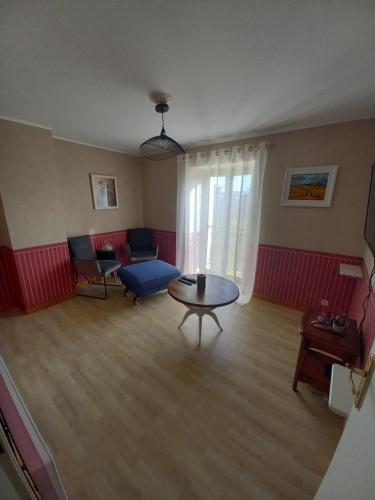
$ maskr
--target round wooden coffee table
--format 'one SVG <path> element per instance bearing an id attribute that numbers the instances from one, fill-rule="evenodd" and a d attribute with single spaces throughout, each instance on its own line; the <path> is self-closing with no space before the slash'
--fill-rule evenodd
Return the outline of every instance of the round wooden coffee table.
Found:
<path id="1" fill-rule="evenodd" d="M 168 285 L 168 292 L 171 297 L 177 301 L 185 305 L 188 309 L 183 318 L 178 328 L 180 328 L 189 316 L 193 314 L 197 314 L 199 318 L 199 346 L 201 345 L 202 323 L 202 319 L 205 314 L 214 319 L 221 332 L 223 330 L 216 315 L 213 311 L 215 308 L 224 306 L 235 302 L 239 296 L 239 290 L 236 284 L 226 278 L 211 274 L 206 276 L 206 286 L 204 292 L 198 292 L 196 283 L 190 286 L 175 279 Z M 187 277 L 197 279 L 197 274 L 192 275 L 187 275 Z"/>

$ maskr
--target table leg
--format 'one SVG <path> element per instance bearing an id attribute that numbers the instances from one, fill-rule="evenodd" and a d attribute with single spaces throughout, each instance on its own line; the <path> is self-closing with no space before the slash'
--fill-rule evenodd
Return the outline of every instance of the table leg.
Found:
<path id="1" fill-rule="evenodd" d="M 214 320 L 220 331 L 220 332 L 224 330 L 222 328 L 216 315 L 213 311 L 212 309 L 193 307 L 189 307 L 184 316 L 181 322 L 178 327 L 179 329 L 182 326 L 189 316 L 194 314 L 198 315 L 199 321 L 199 346 L 201 345 L 202 327 L 202 323 L 203 317 L 204 315 L 208 315 Z"/>
<path id="2" fill-rule="evenodd" d="M 204 315 L 200 314 L 199 315 L 199 346 L 201 346 L 201 342 L 202 326 L 202 316 Z"/>
<path id="3" fill-rule="evenodd" d="M 222 328 L 216 315 L 213 311 L 207 311 L 205 314 L 209 315 L 215 322 L 220 330 L 221 331 L 223 331 L 223 328 Z"/>
<path id="4" fill-rule="evenodd" d="M 179 329 L 182 326 L 186 320 L 190 315 L 195 314 L 193 313 L 195 312 L 190 309 L 188 309 L 185 314 L 181 322 L 178 326 Z"/>

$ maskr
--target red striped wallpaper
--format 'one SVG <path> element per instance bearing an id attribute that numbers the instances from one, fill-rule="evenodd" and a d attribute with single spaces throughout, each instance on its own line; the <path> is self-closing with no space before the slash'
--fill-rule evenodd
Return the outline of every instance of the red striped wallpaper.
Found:
<path id="1" fill-rule="evenodd" d="M 309 307 L 319 308 L 321 299 L 328 299 L 329 307 L 332 311 L 348 311 L 356 280 L 339 275 L 339 263 L 361 264 L 362 258 L 309 251 L 266 245 L 259 245 L 257 269 L 254 291 L 259 296 L 282 302 L 301 309 Z M 159 245 L 159 258 L 175 265 L 176 253 L 176 234 L 172 232 L 153 230 L 155 240 Z"/>
<path id="2" fill-rule="evenodd" d="M 27 311 L 40 305 L 47 304 L 73 294 L 74 277 L 72 271 L 67 242 L 60 243 L 16 250 L 12 250 L 6 247 L 0 247 L 0 310 L 16 305 Z M 125 252 L 126 230 L 106 233 L 96 234 L 91 237 L 95 249 L 101 249 L 106 243 L 110 243 L 117 252 L 123 265 L 127 263 Z"/>
<path id="3" fill-rule="evenodd" d="M 111 244 L 113 248 L 117 253 L 122 265 L 128 264 L 128 259 L 125 252 L 125 246 L 127 239 L 127 230 L 123 230 L 119 231 L 95 234 L 90 237 L 96 250 L 100 250 L 103 246 L 107 244 Z"/>
<path id="4" fill-rule="evenodd" d="M 12 251 L 14 258 L 20 285 L 20 296 L 18 301 L 23 308 L 27 310 L 38 305 L 50 302 L 72 294 L 73 288 L 73 277 L 71 267 L 68 247 L 67 243 L 59 243 L 55 244 L 47 245 Z"/>
<path id="5" fill-rule="evenodd" d="M 354 279 L 339 275 L 339 263 L 356 264 L 361 264 L 361 258 L 294 249 L 265 245 L 259 245 L 257 268 L 254 290 L 254 294 L 275 300 L 302 309 L 310 307 L 319 308 L 321 299 L 327 299 L 329 303 L 328 310 L 335 312 L 348 312 L 355 285 Z"/>
<path id="6" fill-rule="evenodd" d="M 129 262 L 125 252 L 125 246 L 127 239 L 127 230 L 112 232 L 102 233 L 91 236 L 95 249 L 100 249 L 107 243 L 111 244 L 117 252 L 121 262 L 124 265 L 128 264 Z M 159 246 L 159 258 L 175 266 L 176 254 L 176 233 L 172 232 L 157 230 L 152 230 L 154 240 Z"/>
<path id="7" fill-rule="evenodd" d="M 172 232 L 157 230 L 152 230 L 153 236 L 155 241 L 159 246 L 159 259 L 167 262 L 175 266 L 176 260 L 176 233 Z"/>
<path id="8" fill-rule="evenodd" d="M 362 266 L 364 279 L 360 280 L 356 280 L 355 288 L 349 312 L 349 316 L 357 320 L 358 325 L 363 317 L 363 311 L 362 304 L 368 292 L 369 275 L 364 262 Z M 375 292 L 373 290 L 369 300 L 366 318 L 363 329 L 363 360 L 366 360 L 373 344 L 375 340 Z"/>
<path id="9" fill-rule="evenodd" d="M 321 298 L 329 300 L 329 309 L 333 311 L 348 311 L 356 286 L 356 280 L 339 276 L 339 263 L 352 263 L 357 264 L 363 262 L 360 258 L 264 245 L 259 245 L 258 260 L 254 292 L 259 296 L 300 308 L 313 307 L 319 308 Z M 4 247 L 0 247 L 0 309 L 16 303 L 25 310 L 68 296 L 72 293 L 73 281 L 67 242 L 13 251 Z M 95 249 L 100 249 L 107 243 L 111 244 L 117 252 L 123 265 L 128 264 L 125 252 L 126 230 L 91 235 L 91 238 Z M 159 258 L 175 265 L 176 251 L 176 233 L 167 231 L 153 230 L 154 239 L 159 245 Z"/>

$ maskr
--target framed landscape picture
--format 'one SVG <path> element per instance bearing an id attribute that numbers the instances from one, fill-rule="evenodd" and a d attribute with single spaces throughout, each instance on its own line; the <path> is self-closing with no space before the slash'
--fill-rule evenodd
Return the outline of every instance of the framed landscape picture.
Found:
<path id="1" fill-rule="evenodd" d="M 281 200 L 281 206 L 294 206 L 317 207 L 330 207 L 337 173 L 338 166 L 320 166 L 318 167 L 294 168 L 286 169 Z"/>
<path id="2" fill-rule="evenodd" d="M 94 209 L 113 209 L 118 208 L 117 185 L 116 177 L 114 176 L 94 174 L 90 174 Z"/>

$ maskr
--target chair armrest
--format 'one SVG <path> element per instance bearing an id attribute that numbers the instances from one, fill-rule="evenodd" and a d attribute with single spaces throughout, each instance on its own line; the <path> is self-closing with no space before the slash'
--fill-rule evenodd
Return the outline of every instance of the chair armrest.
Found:
<path id="1" fill-rule="evenodd" d="M 105 275 L 106 276 L 114 272 L 121 267 L 121 263 L 119 261 L 113 260 L 102 260 L 98 262 L 101 270 L 101 275 Z"/>
<path id="2" fill-rule="evenodd" d="M 156 258 L 158 258 L 159 249 L 159 245 L 156 245 L 154 242 L 153 247 L 155 254 Z"/>
<path id="3" fill-rule="evenodd" d="M 132 251 L 131 247 L 129 243 L 126 243 L 125 248 L 126 254 L 129 258 L 131 255 Z"/>
<path id="4" fill-rule="evenodd" d="M 97 250 L 96 253 L 96 258 L 99 260 L 118 260 L 117 252 L 114 250 Z"/>

